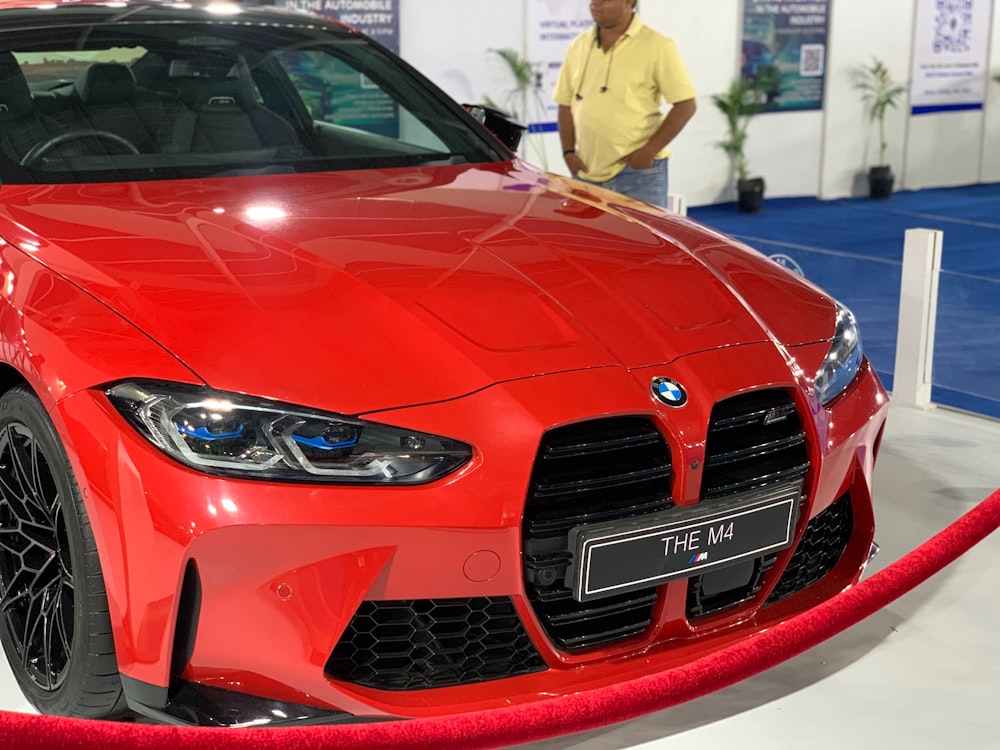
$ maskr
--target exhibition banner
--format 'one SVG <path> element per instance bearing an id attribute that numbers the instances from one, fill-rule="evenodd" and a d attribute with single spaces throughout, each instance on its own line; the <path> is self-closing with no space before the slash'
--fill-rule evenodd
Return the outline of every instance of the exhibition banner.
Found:
<path id="1" fill-rule="evenodd" d="M 992 19 L 992 0 L 917 0 L 913 63 L 911 85 L 911 109 L 913 115 L 949 111 L 981 109 L 986 95 L 986 85 L 989 78 L 988 59 Z"/>
<path id="2" fill-rule="evenodd" d="M 315 12 L 340 21 L 354 28 L 377 41 L 397 54 L 400 50 L 399 37 L 399 0 L 286 0 L 286 6 Z"/>
<path id="3" fill-rule="evenodd" d="M 805 110 L 822 109 L 831 0 L 813 0 L 809 2 L 784 2 L 773 0 L 744 0 L 741 70 L 741 77 L 755 81 L 766 97 L 765 111 Z"/>
<path id="4" fill-rule="evenodd" d="M 311 91 L 307 83 L 314 80 L 313 95 L 306 103 L 317 119 L 391 137 L 399 137 L 399 110 L 394 101 L 362 75 L 346 65 L 337 65 L 326 56 L 311 52 L 290 52 L 285 62 L 295 73 L 301 91 Z M 286 6 L 318 13 L 351 26 L 394 52 L 399 54 L 399 0 L 286 0 Z M 330 81 L 335 81 L 337 85 L 330 87 Z"/>

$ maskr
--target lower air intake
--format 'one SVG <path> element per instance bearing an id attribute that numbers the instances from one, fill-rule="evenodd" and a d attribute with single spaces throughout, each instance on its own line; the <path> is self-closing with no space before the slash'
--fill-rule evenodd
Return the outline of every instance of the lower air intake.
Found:
<path id="1" fill-rule="evenodd" d="M 326 673 L 333 678 L 376 689 L 400 691 L 448 687 L 482 682 L 542 671 L 547 667 L 528 637 L 513 605 L 508 598 L 479 598 L 399 601 L 367 601 L 362 603 L 326 664 Z"/>
<path id="2" fill-rule="evenodd" d="M 768 598 L 768 603 L 776 602 L 800 591 L 817 582 L 832 570 L 840 559 L 848 543 L 853 528 L 853 517 L 849 495 L 845 494 L 829 507 L 810 521 L 804 534 L 775 589 Z"/>

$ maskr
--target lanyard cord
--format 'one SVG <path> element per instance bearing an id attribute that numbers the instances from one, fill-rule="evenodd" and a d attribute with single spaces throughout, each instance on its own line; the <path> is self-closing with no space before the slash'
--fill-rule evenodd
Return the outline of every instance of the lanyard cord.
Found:
<path id="1" fill-rule="evenodd" d="M 581 94 L 582 86 L 584 82 L 593 50 L 600 42 L 599 28 L 595 34 L 594 43 L 589 47 L 588 52 L 575 96 L 576 101 L 580 101 L 584 98 Z M 608 89 L 611 67 L 613 63 L 614 55 L 616 45 L 611 47 L 604 83 L 599 89 L 599 93 L 605 93 Z"/>

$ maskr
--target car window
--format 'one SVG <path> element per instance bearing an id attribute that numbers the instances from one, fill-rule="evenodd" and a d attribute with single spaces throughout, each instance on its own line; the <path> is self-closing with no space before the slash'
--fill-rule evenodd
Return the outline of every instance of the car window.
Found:
<path id="1" fill-rule="evenodd" d="M 36 12 L 0 10 L 0 179 L 5 184 L 145 180 L 489 162 L 510 156 L 462 109 L 391 53 L 361 36 L 324 19 L 276 9 L 244 7 L 238 19 L 220 18 L 201 8 L 60 6 L 47 11 L 42 25 Z"/>
<path id="2" fill-rule="evenodd" d="M 323 50 L 298 50 L 280 51 L 275 55 L 282 67 L 294 84 L 315 122 L 323 129 L 350 129 L 448 155 L 448 145 L 414 114 L 355 65 L 335 55 L 336 49 Z"/>
<path id="3" fill-rule="evenodd" d="M 75 80 L 94 62 L 114 62 L 131 65 L 146 52 L 141 48 L 114 48 L 107 50 L 75 50 L 67 52 L 35 52 L 13 53 L 29 86 L 32 91 L 49 91 L 71 83 Z"/>

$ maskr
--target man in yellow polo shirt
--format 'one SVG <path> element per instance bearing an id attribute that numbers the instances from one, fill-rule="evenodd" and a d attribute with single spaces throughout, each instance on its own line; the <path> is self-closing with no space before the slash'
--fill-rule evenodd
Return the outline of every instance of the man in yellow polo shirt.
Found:
<path id="1" fill-rule="evenodd" d="M 595 27 L 580 34 L 569 46 L 553 97 L 557 104 L 559 133 L 566 163 L 573 176 L 659 206 L 666 206 L 669 146 L 696 111 L 695 92 L 675 43 L 642 23 L 636 9 L 637 0 L 589 0 Z M 664 100 L 671 105 L 665 116 L 660 109 Z"/>

